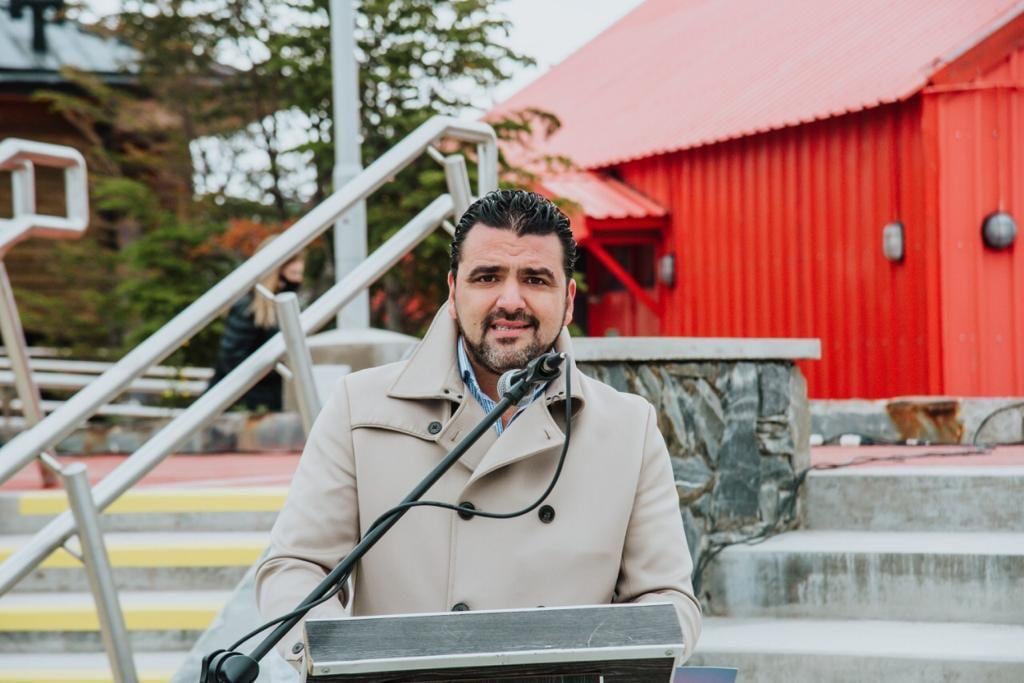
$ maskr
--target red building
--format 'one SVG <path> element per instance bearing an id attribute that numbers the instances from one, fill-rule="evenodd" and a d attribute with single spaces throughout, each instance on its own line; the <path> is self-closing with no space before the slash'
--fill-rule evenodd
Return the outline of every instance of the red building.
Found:
<path id="1" fill-rule="evenodd" d="M 574 228 L 583 247 L 589 288 L 582 311 L 589 334 L 820 337 L 824 359 L 805 366 L 812 397 L 878 397 L 911 394 L 1006 395 L 1024 394 L 1024 246 L 1015 224 L 1024 219 L 1024 4 L 1016 0 L 797 0 L 755 4 L 742 0 L 649 0 L 494 111 L 498 114 L 534 106 L 557 114 L 563 126 L 551 138 L 505 152 L 525 164 L 537 154 L 567 156 L 581 171 L 542 177 L 540 190 L 571 199 L 579 206 Z"/>

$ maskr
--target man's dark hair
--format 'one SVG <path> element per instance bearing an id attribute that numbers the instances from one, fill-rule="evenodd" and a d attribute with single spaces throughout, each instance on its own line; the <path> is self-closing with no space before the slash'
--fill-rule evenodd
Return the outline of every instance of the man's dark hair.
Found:
<path id="1" fill-rule="evenodd" d="M 451 272 L 457 273 L 463 243 L 472 226 L 479 224 L 498 229 L 511 229 L 519 236 L 556 234 L 563 248 L 563 266 L 568 282 L 572 277 L 577 255 L 577 245 L 571 232 L 569 219 L 553 202 L 534 192 L 517 189 L 499 189 L 485 195 L 470 205 L 458 222 L 451 246 Z"/>

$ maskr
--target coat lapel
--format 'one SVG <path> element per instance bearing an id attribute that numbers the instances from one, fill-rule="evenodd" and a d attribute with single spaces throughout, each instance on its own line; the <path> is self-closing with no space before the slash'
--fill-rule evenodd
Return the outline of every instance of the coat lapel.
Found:
<path id="1" fill-rule="evenodd" d="M 503 467 L 562 446 L 565 435 L 552 418 L 548 406 L 543 398 L 539 398 L 524 410 L 487 449 L 466 485 L 467 487 L 483 477 Z"/>
<path id="2" fill-rule="evenodd" d="M 482 407 L 472 396 L 465 396 L 450 419 L 438 435 L 437 443 L 449 452 L 485 417 Z M 476 470 L 484 456 L 499 438 L 493 426 L 486 430 L 470 449 L 457 462 L 472 472 Z"/>
<path id="3" fill-rule="evenodd" d="M 544 394 L 530 404 L 506 429 L 487 451 L 475 469 L 467 485 L 471 484 L 490 473 L 510 464 L 562 447 L 566 435 L 554 418 L 552 411 L 563 411 L 566 398 L 566 375 L 571 373 L 572 411 L 574 415 L 582 408 L 585 402 L 582 373 L 577 368 L 572 358 L 571 342 L 567 330 L 563 329 L 555 343 L 556 350 L 570 354 L 564 372 L 546 388 Z"/>

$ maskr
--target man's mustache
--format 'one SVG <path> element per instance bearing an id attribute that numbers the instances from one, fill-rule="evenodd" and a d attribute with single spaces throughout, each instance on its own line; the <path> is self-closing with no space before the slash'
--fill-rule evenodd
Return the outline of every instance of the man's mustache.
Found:
<path id="1" fill-rule="evenodd" d="M 499 309 L 488 314 L 482 322 L 482 328 L 484 332 L 499 320 L 514 322 L 524 322 L 536 328 L 539 328 L 539 319 L 523 310 L 510 312 Z"/>

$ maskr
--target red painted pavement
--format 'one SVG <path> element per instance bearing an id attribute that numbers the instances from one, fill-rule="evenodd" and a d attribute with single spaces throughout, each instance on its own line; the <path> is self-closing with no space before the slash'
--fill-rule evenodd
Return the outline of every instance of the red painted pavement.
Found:
<path id="1" fill-rule="evenodd" d="M 168 458 L 141 481 L 141 486 L 196 485 L 217 486 L 277 486 L 289 484 L 300 454 L 291 452 L 254 454 L 179 455 Z M 859 466 L 1024 466 L 1024 444 L 979 451 L 968 446 L 863 446 L 859 447 L 825 446 L 812 448 L 812 464 L 823 465 L 857 462 Z M 128 458 L 124 455 L 92 455 L 83 457 L 66 456 L 60 457 L 61 463 L 84 462 L 88 467 L 93 482 L 100 480 Z M 43 488 L 38 468 L 30 465 L 1 486 L 0 490 L 35 490 Z M 889 458 L 880 461 L 875 458 Z"/>
<path id="2" fill-rule="evenodd" d="M 298 462 L 299 454 L 290 452 L 275 453 L 243 454 L 176 455 L 167 458 L 143 479 L 139 486 L 165 486 L 179 484 L 195 484 L 211 486 L 275 486 L 288 484 Z M 127 459 L 127 455 L 92 455 L 88 456 L 63 456 L 59 458 L 62 463 L 82 462 L 86 464 L 92 481 L 99 481 Z M 31 464 L 1 486 L 0 490 L 34 490 L 43 488 L 39 468 Z"/>

